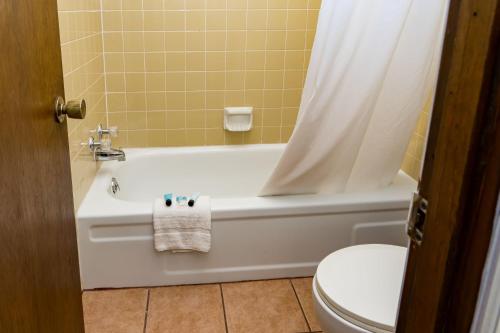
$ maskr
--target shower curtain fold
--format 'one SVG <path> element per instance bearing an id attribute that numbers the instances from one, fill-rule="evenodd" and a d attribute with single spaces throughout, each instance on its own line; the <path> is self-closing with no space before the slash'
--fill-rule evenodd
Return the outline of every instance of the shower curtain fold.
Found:
<path id="1" fill-rule="evenodd" d="M 439 64 L 448 0 L 401 0 L 397 1 L 377 0 L 330 0 L 322 2 L 316 35 L 296 125 L 289 142 L 274 171 L 261 191 L 261 195 L 328 193 L 363 190 L 389 185 L 399 169 L 409 140 L 425 102 L 433 96 Z"/>

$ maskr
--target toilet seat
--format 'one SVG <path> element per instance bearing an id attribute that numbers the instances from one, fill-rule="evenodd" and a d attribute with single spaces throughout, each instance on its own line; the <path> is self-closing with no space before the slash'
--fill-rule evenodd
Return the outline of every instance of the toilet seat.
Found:
<path id="1" fill-rule="evenodd" d="M 320 297 L 324 304 L 343 319 L 367 331 L 381 333 L 394 332 L 400 293 L 403 278 L 407 250 L 403 247 L 389 245 L 369 244 L 344 248 L 329 255 L 319 264 L 315 278 L 315 286 Z"/>

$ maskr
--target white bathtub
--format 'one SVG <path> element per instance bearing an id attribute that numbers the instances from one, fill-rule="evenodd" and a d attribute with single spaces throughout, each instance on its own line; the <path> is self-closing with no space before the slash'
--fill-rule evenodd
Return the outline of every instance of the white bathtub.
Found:
<path id="1" fill-rule="evenodd" d="M 411 193 L 417 184 L 401 171 L 391 186 L 380 190 L 363 193 L 269 197 L 257 197 L 256 195 L 279 158 L 284 146 L 277 145 L 220 146 L 216 147 L 126 149 L 127 162 L 104 162 L 77 214 L 77 224 L 82 282 L 84 289 L 119 287 L 172 285 L 303 276 L 312 276 L 319 261 L 333 251 L 352 244 L 369 243 L 386 243 L 407 245 L 404 229 Z M 190 193 L 199 191 L 212 197 L 212 248 L 209 254 L 156 252 L 153 247 L 152 232 L 152 200 L 167 192 Z M 121 190 L 115 197 L 110 190 L 111 177 L 117 177 Z"/>

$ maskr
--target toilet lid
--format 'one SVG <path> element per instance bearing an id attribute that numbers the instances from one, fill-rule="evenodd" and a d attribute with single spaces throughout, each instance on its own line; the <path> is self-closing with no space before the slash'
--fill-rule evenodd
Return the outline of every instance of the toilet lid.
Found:
<path id="1" fill-rule="evenodd" d="M 400 294 L 404 273 L 407 248 L 391 245 L 368 244 L 344 248 L 329 255 L 319 264 L 316 275 L 316 283 L 322 299 L 340 316 L 349 321 L 361 324 L 366 328 L 373 328 L 377 331 L 394 331 Z"/>

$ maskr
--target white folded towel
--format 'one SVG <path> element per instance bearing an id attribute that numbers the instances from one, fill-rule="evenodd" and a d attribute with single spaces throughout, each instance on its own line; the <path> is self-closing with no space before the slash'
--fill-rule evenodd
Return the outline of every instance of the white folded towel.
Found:
<path id="1" fill-rule="evenodd" d="M 153 214 L 154 240 L 155 250 L 160 251 L 187 252 L 191 251 L 208 252 L 211 246 L 211 218 L 210 197 L 206 196 L 200 196 L 193 207 L 177 205 L 176 201 L 172 199 L 172 205 L 167 207 L 163 199 L 156 199 L 154 203 Z"/>

